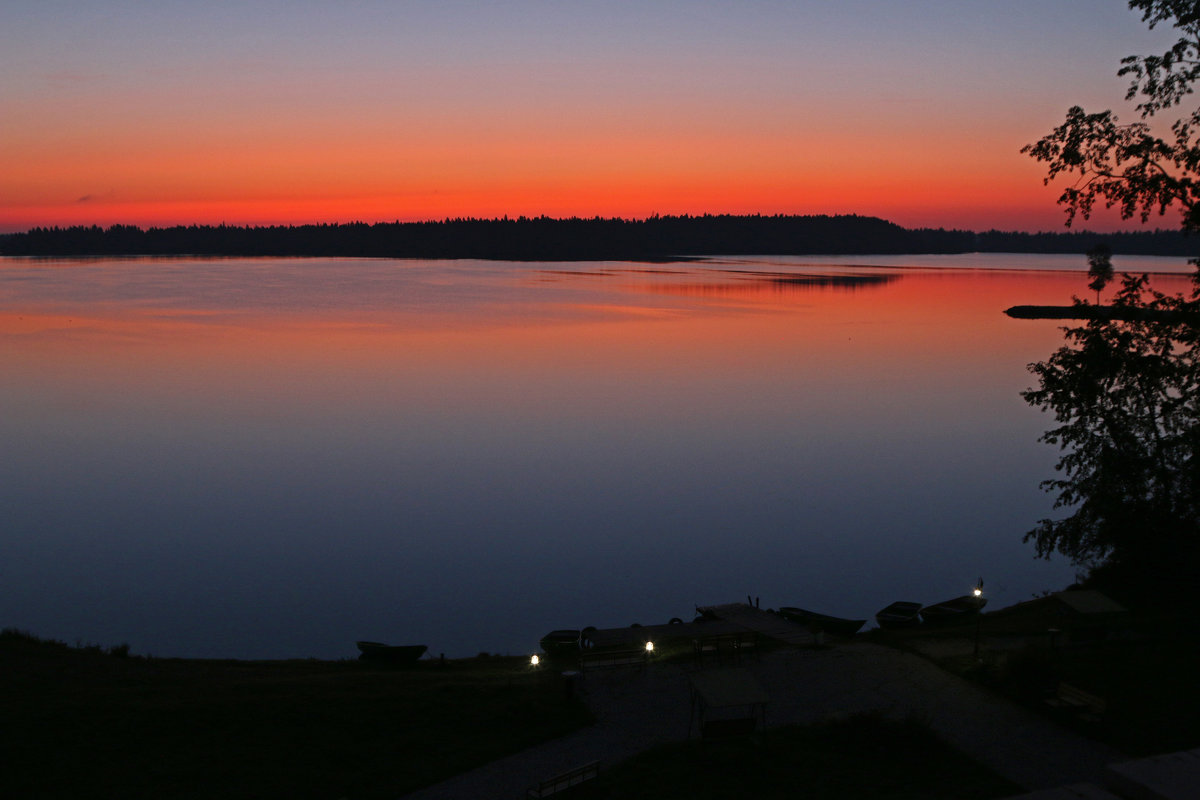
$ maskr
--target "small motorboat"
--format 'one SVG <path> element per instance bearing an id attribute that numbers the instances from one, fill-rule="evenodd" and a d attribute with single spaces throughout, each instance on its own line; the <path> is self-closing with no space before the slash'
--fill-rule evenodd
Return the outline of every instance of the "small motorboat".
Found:
<path id="1" fill-rule="evenodd" d="M 875 614 L 875 618 L 879 627 L 885 629 L 892 629 L 914 627 L 920 623 L 920 612 L 922 607 L 922 603 L 907 601 L 895 601 Z"/>
<path id="2" fill-rule="evenodd" d="M 854 636 L 866 623 L 865 619 L 858 620 L 834 617 L 794 607 L 782 607 L 778 609 L 779 615 L 791 621 L 806 625 L 811 629 L 823 631 L 826 635 L 839 636 Z"/>
<path id="3" fill-rule="evenodd" d="M 975 595 L 966 595 L 921 608 L 920 613 L 922 620 L 928 625 L 950 625 L 962 622 L 968 621 L 978 614 L 987 602 L 987 598 Z"/>
<path id="4" fill-rule="evenodd" d="M 359 660 L 371 660 L 395 664 L 409 663 L 416 662 L 428 649 L 426 645 L 401 645 L 397 646 L 371 641 L 360 641 L 355 642 L 360 652 Z"/>

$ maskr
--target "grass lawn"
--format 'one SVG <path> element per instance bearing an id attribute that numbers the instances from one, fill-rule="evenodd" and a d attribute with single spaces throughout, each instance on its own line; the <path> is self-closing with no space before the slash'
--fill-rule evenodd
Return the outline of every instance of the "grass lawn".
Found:
<path id="1" fill-rule="evenodd" d="M 568 700 L 556 674 L 531 674 L 524 659 L 490 657 L 447 662 L 443 667 L 430 660 L 405 669 L 383 669 L 352 661 L 239 662 L 120 657 L 92 648 L 73 648 L 8 631 L 0 635 L 0 705 L 4 710 L 0 749 L 5 754 L 4 794 L 13 797 L 61 798 L 91 796 L 175 798 L 247 797 L 332 798 L 392 798 L 587 724 L 592 720 L 581 704 Z"/>

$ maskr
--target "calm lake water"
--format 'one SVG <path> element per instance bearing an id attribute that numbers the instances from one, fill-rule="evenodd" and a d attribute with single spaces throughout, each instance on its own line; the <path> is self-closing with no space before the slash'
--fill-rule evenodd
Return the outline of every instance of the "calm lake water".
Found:
<path id="1" fill-rule="evenodd" d="M 1008 319 L 1005 307 L 1089 296 L 1083 256 L 971 255 L 831 258 L 736 258 L 662 264 L 303 259 L 0 259 L 0 624 L 75 643 L 130 644 L 134 653 L 193 657 L 354 657 L 356 639 L 428 644 L 433 654 L 526 653 L 550 628 L 660 623 L 693 614 L 694 606 L 759 597 L 763 606 L 795 605 L 842 616 L 868 616 L 895 599 L 936 602 L 963 593 L 982 575 L 993 609 L 1071 582 L 1069 563 L 1036 561 L 1021 535 L 1053 510 L 1037 483 L 1053 474 L 1056 450 L 1035 440 L 1051 422 L 1017 395 L 1031 384 L 1026 367 L 1060 345 L 1059 322 Z M 1181 259 L 1116 260 L 1117 269 L 1187 272 Z M 1159 288 L 1184 289 L 1184 274 L 1160 276 Z"/>

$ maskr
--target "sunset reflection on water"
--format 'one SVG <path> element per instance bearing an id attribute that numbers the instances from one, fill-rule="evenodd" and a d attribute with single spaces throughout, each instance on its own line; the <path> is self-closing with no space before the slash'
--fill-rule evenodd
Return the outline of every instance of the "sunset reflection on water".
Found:
<path id="1" fill-rule="evenodd" d="M 703 604 L 761 595 L 764 606 L 797 605 L 844 616 L 867 616 L 893 600 L 940 601 L 984 573 L 997 607 L 1070 582 L 1068 564 L 1035 562 L 1020 536 L 1051 509 L 1037 482 L 1051 475 L 1055 452 L 1035 440 L 1049 422 L 1017 396 L 1031 382 L 1025 367 L 1060 345 L 1059 322 L 1010 320 L 1001 311 L 1015 304 L 1060 304 L 1088 291 L 1082 273 L 796 263 L 785 258 L 661 264 L 563 264 L 310 259 L 156 259 L 61 262 L 0 259 L 0 442 L 0 526 L 5 532 L 3 601 L 12 624 L 52 638 L 118 643 L 163 656 L 352 657 L 355 639 L 428 644 L 432 653 L 525 652 L 550 628 L 661 623 Z"/>

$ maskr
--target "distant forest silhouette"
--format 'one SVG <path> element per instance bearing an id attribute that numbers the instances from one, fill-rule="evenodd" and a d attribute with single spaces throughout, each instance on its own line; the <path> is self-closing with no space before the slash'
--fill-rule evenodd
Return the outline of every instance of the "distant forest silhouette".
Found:
<path id="1" fill-rule="evenodd" d="M 0 254 L 51 256 L 106 255 L 332 256 L 533 260 L 655 260 L 704 255 L 796 255 L 923 254 L 978 252 L 1081 253 L 1104 242 L 1117 254 L 1200 256 L 1200 243 L 1177 231 L 1102 233 L 1075 231 L 1056 233 L 984 232 L 938 229 L 908 229 L 879 218 L 854 215 L 827 216 L 687 215 L 628 220 L 617 218 L 555 218 L 449 219 L 444 221 L 263 226 L 181 226 L 144 229 L 130 225 L 51 227 L 0 236 Z"/>

